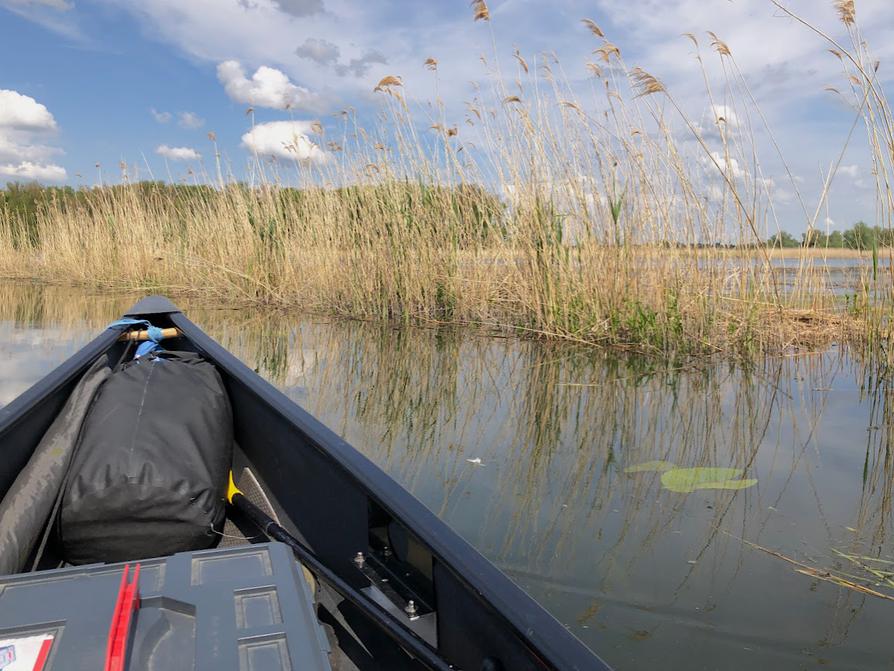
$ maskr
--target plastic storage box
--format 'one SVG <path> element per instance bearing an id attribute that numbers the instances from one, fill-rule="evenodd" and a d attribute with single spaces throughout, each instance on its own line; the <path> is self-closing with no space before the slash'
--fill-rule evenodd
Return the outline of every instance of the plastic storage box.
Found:
<path id="1" fill-rule="evenodd" d="M 130 605 L 131 621 L 123 630 L 125 655 L 123 670 L 207 671 L 252 670 L 277 671 L 329 671 L 328 643 L 315 615 L 312 592 L 290 550 L 277 542 L 194 552 L 130 563 L 130 577 L 139 563 L 138 602 Z M 107 667 L 115 636 L 112 620 L 125 589 L 124 564 L 86 566 L 0 577 L 0 670 L 99 670 Z"/>

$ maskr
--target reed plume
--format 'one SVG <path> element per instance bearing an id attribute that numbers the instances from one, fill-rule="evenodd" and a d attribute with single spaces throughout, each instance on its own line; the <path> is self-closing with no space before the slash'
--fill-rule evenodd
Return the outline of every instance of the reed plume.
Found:
<path id="1" fill-rule="evenodd" d="M 476 21 L 480 20 L 489 21 L 490 19 L 490 12 L 485 0 L 474 0 L 470 3 L 473 10 L 473 20 Z"/>

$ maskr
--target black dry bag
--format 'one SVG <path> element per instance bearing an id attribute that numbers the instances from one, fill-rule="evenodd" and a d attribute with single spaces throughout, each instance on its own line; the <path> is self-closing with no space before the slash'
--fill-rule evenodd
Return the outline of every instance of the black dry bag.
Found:
<path id="1" fill-rule="evenodd" d="M 231 406 L 217 369 L 198 355 L 186 352 L 158 352 L 130 362 L 111 375 L 100 390 L 86 418 L 71 466 L 58 521 L 59 536 L 65 560 L 74 564 L 127 561 L 211 547 L 222 529 L 225 513 L 225 495 L 232 455 L 233 431 Z"/>

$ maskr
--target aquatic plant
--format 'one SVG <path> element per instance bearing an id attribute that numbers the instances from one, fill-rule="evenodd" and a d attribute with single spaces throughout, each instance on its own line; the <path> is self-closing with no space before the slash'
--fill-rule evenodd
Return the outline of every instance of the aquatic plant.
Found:
<path id="1" fill-rule="evenodd" d="M 757 479 L 750 478 L 744 479 L 745 470 L 740 468 L 699 466 L 695 467 L 677 467 L 672 462 L 660 460 L 641 463 L 627 468 L 623 472 L 630 474 L 653 472 L 661 473 L 660 483 L 666 490 L 679 493 L 689 493 L 699 490 L 738 490 L 750 488 L 757 484 Z"/>
<path id="2" fill-rule="evenodd" d="M 674 464 L 671 462 L 660 460 L 650 461 L 625 468 L 624 472 L 628 474 L 634 473 L 655 472 L 663 472 L 671 470 L 675 468 Z"/>
<path id="3" fill-rule="evenodd" d="M 664 472 L 661 477 L 661 481 L 664 488 L 670 491 L 681 493 L 690 493 L 697 490 L 714 489 L 727 489 L 736 490 L 749 488 L 757 484 L 757 479 L 743 479 L 744 470 L 735 468 L 697 467 L 695 468 L 677 468 Z"/>

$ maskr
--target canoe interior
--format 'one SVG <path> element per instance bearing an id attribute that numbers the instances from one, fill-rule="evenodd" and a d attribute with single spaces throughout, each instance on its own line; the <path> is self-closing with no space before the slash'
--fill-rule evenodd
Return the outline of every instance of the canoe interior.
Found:
<path id="1" fill-rule="evenodd" d="M 177 326 L 185 336 L 165 341 L 166 349 L 197 351 L 217 365 L 231 399 L 238 448 L 234 472 L 247 467 L 257 480 L 282 525 L 305 542 L 333 570 L 357 589 L 367 589 L 376 577 L 387 577 L 396 605 L 412 597 L 423 615 L 411 624 L 397 605 L 392 611 L 436 647 L 449 662 L 462 669 L 609 669 L 596 656 L 506 577 L 372 463 L 254 373 L 204 333 L 163 298 L 139 303 L 129 315 L 149 318 L 157 327 Z M 118 332 L 107 330 L 0 412 L 0 442 L 4 455 L 0 468 L 0 493 L 5 493 L 65 401 L 81 374 L 100 355 L 115 364 L 125 352 L 125 344 L 117 341 Z M 350 632 L 340 631 L 339 648 L 358 647 L 357 639 L 364 641 L 352 662 L 358 668 L 421 668 L 367 626 L 347 602 L 329 604 L 342 612 L 319 615 L 349 625 Z M 359 551 L 368 559 L 362 571 L 354 560 Z"/>

